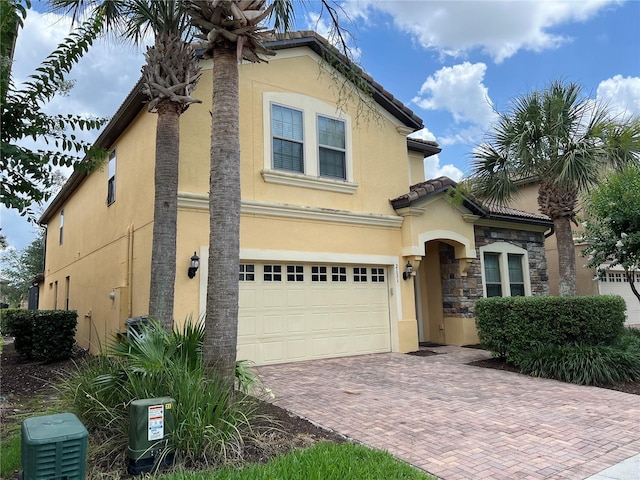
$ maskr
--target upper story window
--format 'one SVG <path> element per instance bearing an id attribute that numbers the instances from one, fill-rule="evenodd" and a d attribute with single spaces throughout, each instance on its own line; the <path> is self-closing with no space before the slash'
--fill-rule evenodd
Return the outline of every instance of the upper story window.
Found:
<path id="1" fill-rule="evenodd" d="M 64 210 L 63 208 L 60 212 L 59 234 L 59 244 L 61 245 L 63 244 L 63 240 L 64 220 Z"/>
<path id="2" fill-rule="evenodd" d="M 498 242 L 480 248 L 484 291 L 486 297 L 503 296 L 531 296 L 531 289 L 528 268 L 528 256 L 526 250 L 503 242 Z"/>
<path id="3" fill-rule="evenodd" d="M 116 184 L 116 154 L 115 150 L 110 153 L 109 157 L 108 166 L 108 174 L 107 197 L 107 205 L 110 205 L 115 202 Z"/>
<path id="4" fill-rule="evenodd" d="M 304 173 L 303 130 L 303 116 L 301 111 L 296 110 L 278 105 L 272 105 L 272 123 L 271 125 L 273 137 L 273 167 L 276 169 L 287 170 Z"/>
<path id="5" fill-rule="evenodd" d="M 335 105 L 325 103 L 318 99 L 304 95 L 281 92 L 266 92 L 263 98 L 265 143 L 263 178 L 267 182 L 353 194 L 359 186 L 353 180 L 353 161 L 351 149 L 351 119 L 349 115 L 336 109 Z"/>
<path id="6" fill-rule="evenodd" d="M 346 179 L 346 152 L 345 129 L 345 123 L 342 121 L 318 115 L 317 120 L 318 125 L 319 163 L 320 176 L 333 177 L 341 179 Z"/>

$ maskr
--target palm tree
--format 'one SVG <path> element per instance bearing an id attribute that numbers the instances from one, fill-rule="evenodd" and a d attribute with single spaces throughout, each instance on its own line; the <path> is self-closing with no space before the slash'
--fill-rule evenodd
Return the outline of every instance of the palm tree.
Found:
<path id="1" fill-rule="evenodd" d="M 274 3 L 266 8 L 266 1 L 222 1 L 194 0 L 189 2 L 189 12 L 193 24 L 201 33 L 198 37 L 203 41 L 204 55 L 213 58 L 212 124 L 211 131 L 209 205 L 210 225 L 205 334 L 203 353 L 205 364 L 230 386 L 234 380 L 237 343 L 238 313 L 239 230 L 241 201 L 240 190 L 240 167 L 238 62 L 243 59 L 255 62 L 260 60 L 260 56 L 270 53 L 261 45 L 268 32 L 260 24 L 274 9 Z M 285 9 L 279 11 L 287 29 L 293 2 L 288 1 Z"/>
<path id="2" fill-rule="evenodd" d="M 555 81 L 542 91 L 535 91 L 516 98 L 507 112 L 501 115 L 488 135 L 488 139 L 474 151 L 470 182 L 472 193 L 481 198 L 503 205 L 518 193 L 518 183 L 526 179 L 535 179 L 539 182 L 538 197 L 539 210 L 553 221 L 558 251 L 560 276 L 559 291 L 561 296 L 576 295 L 576 260 L 571 223 L 576 223 L 579 196 L 593 186 L 607 169 L 617 169 L 627 164 L 640 162 L 640 128 L 637 120 L 614 120 L 605 106 L 581 95 L 581 88 L 578 84 Z"/>
<path id="3" fill-rule="evenodd" d="M 232 385 L 236 359 L 238 316 L 238 287 L 240 203 L 240 168 L 238 64 L 241 60 L 258 62 L 271 53 L 262 45 L 266 39 L 273 38 L 262 22 L 270 18 L 275 29 L 284 32 L 290 30 L 294 17 L 294 1 L 288 0 L 187 0 L 188 10 L 192 23 L 200 32 L 196 37 L 202 40 L 205 56 L 213 59 L 212 123 L 211 132 L 209 205 L 210 225 L 205 338 L 203 352 L 205 362 L 222 379 Z M 342 52 L 349 53 L 338 19 L 336 8 L 327 0 L 321 0 L 321 9 L 328 12 Z"/>
<path id="4" fill-rule="evenodd" d="M 154 44 L 148 48 L 145 55 L 146 64 L 143 68 L 143 91 L 150 99 L 148 111 L 157 113 L 154 217 L 149 308 L 149 316 L 161 323 L 169 333 L 173 328 L 174 292 L 176 265 L 176 246 L 179 146 L 180 134 L 179 117 L 192 103 L 201 101 L 190 97 L 201 75 L 198 61 L 190 44 L 184 40 L 190 28 L 181 0 L 50 0 L 54 8 L 70 11 L 74 16 L 90 8 L 103 13 L 105 31 L 117 33 L 139 44 L 150 30 L 155 36 Z"/>

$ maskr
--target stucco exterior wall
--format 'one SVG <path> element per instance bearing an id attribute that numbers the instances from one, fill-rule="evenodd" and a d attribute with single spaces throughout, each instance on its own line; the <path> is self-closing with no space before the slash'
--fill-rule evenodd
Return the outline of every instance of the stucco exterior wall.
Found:
<path id="1" fill-rule="evenodd" d="M 148 308 L 149 272 L 150 265 L 153 211 L 153 158 L 155 146 L 155 116 L 144 111 L 132 122 L 129 128 L 110 148 L 116 150 L 116 201 L 107 206 L 108 168 L 106 162 L 103 167 L 88 174 L 74 194 L 52 218 L 47 228 L 45 279 L 40 292 L 40 308 L 67 308 L 67 285 L 69 307 L 78 311 L 77 339 L 81 347 L 96 351 L 109 335 L 124 329 L 124 320 L 128 317 L 145 314 Z M 63 241 L 59 241 L 60 210 L 64 210 Z"/>
<path id="2" fill-rule="evenodd" d="M 400 122 L 378 107 L 374 115 L 367 117 L 358 113 L 358 104 L 354 99 L 345 105 L 337 105 L 337 86 L 334 79 L 327 73 L 318 56 L 309 49 L 297 48 L 279 53 L 266 64 L 241 64 L 240 69 L 241 184 L 243 200 L 289 204 L 303 204 L 307 206 L 357 212 L 372 212 L 389 215 L 396 215 L 388 200 L 406 191 L 409 174 L 407 155 L 406 136 L 396 130 Z M 263 176 L 270 125 L 266 122 L 269 105 L 268 94 L 287 94 L 291 100 L 312 108 L 322 105 L 335 117 L 349 120 L 351 125 L 349 158 L 352 165 L 352 182 L 358 184 L 353 193 L 344 193 L 298 186 L 268 183 Z M 202 77 L 193 95 L 204 102 L 200 105 L 193 105 L 181 118 L 181 144 L 180 191 L 204 194 L 208 192 L 211 99 L 212 63 L 204 60 Z"/>
<path id="3" fill-rule="evenodd" d="M 317 253 L 346 261 L 353 255 L 387 258 L 388 271 L 394 272 L 392 307 L 394 349 L 416 349 L 417 341 L 412 289 L 397 282 L 398 265 L 401 260 L 401 220 L 387 200 L 407 191 L 409 175 L 406 139 L 407 130 L 402 123 L 380 107 L 369 120 L 359 114 L 356 99 L 336 107 L 336 83 L 315 53 L 305 47 L 281 51 L 265 65 L 242 64 L 240 70 L 241 184 L 243 201 L 241 221 L 241 251 Z M 81 346 L 96 352 L 99 344 L 117 331 L 123 331 L 126 318 L 148 313 L 149 279 L 153 224 L 155 133 L 156 117 L 144 109 L 112 145 L 116 150 L 116 201 L 107 207 L 107 166 L 88 175 L 65 204 L 64 243 L 58 246 L 56 223 L 59 212 L 51 217 L 47 245 L 48 252 L 44 283 L 41 287 L 41 308 L 51 308 L 62 305 L 67 275 L 70 283 L 69 307 L 79 312 L 78 340 Z M 204 103 L 192 105 L 181 117 L 177 267 L 175 286 L 175 319 L 179 323 L 189 316 L 198 317 L 202 303 L 199 272 L 194 280 L 187 277 L 190 256 L 208 247 L 208 193 L 212 76 L 212 61 L 204 61 L 201 80 L 193 95 Z M 290 99 L 312 109 L 317 108 L 347 122 L 349 177 L 346 182 L 324 181 L 332 188 L 309 188 L 295 183 L 283 184 L 269 182 L 264 173 L 270 168 L 270 99 L 274 97 Z"/>

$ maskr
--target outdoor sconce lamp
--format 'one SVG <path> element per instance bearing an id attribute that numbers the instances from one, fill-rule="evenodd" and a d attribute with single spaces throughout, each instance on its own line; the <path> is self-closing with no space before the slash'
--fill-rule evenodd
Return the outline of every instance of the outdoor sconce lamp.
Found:
<path id="1" fill-rule="evenodd" d="M 194 254 L 191 258 L 190 262 L 190 266 L 188 269 L 188 277 L 190 278 L 194 278 L 199 267 L 199 262 L 200 258 L 197 255 L 195 251 Z"/>
<path id="2" fill-rule="evenodd" d="M 413 271 L 413 267 L 410 261 L 408 261 L 405 267 L 405 271 L 403 273 L 403 279 L 406 280 L 407 280 L 412 277 L 411 276 Z"/>

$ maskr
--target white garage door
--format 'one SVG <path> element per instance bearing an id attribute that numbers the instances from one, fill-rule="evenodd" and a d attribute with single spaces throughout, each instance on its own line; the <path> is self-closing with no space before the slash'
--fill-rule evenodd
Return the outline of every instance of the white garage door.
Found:
<path id="1" fill-rule="evenodd" d="M 249 359 L 259 365 L 390 351 L 390 331 L 387 268 L 382 266 L 310 264 L 261 263 L 242 263 L 240 269 L 240 287 L 238 341 L 238 359 Z"/>
<path id="2" fill-rule="evenodd" d="M 622 296 L 625 300 L 627 307 L 627 319 L 625 323 L 628 326 L 640 326 L 640 302 L 634 295 L 623 271 L 608 270 L 605 278 L 599 281 L 599 290 L 600 294 L 613 294 Z M 636 288 L 640 289 L 640 273 L 636 273 L 636 277 L 635 284 Z"/>

